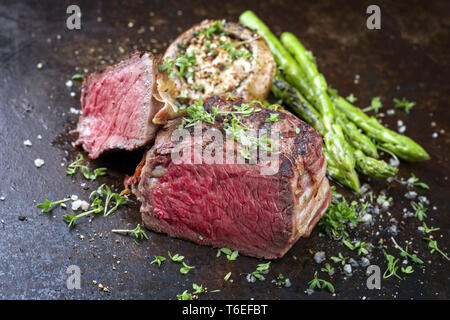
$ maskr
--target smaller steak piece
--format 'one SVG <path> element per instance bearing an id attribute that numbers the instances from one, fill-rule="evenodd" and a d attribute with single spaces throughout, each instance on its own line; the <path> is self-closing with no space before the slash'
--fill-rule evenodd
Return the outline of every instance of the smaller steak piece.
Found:
<path id="1" fill-rule="evenodd" d="M 246 161 L 238 163 L 229 162 L 224 164 L 207 162 L 204 152 L 212 141 L 218 141 L 219 148 L 227 146 L 228 142 L 190 134 L 181 142 L 171 134 L 183 123 L 181 118 L 171 120 L 159 131 L 154 144 L 138 167 L 134 176 L 124 183 L 131 186 L 141 204 L 142 220 L 146 227 L 156 231 L 166 233 L 173 237 L 187 239 L 199 244 L 232 249 L 246 255 L 271 259 L 282 257 L 300 237 L 308 237 L 312 230 L 329 206 L 331 199 L 331 192 L 326 173 L 326 163 L 322 148 L 322 137 L 307 124 L 286 111 L 266 109 L 257 104 L 251 105 L 260 110 L 241 120 L 243 126 L 274 131 L 278 131 L 282 137 L 277 146 L 279 157 L 270 161 L 272 168 L 279 169 L 270 175 L 262 174 L 261 168 L 267 168 L 268 163 L 258 158 L 257 163 Z M 215 118 L 214 122 L 201 122 L 202 132 L 209 130 L 225 130 L 225 123 L 232 121 L 226 112 L 237 106 L 241 107 L 246 106 L 238 102 L 214 97 L 206 100 L 203 106 L 204 111 L 221 110 L 226 111 Z M 202 163 L 174 161 L 172 155 L 178 147 L 186 145 L 191 146 L 202 146 Z M 232 142 L 232 150 L 236 152 L 237 144 Z M 279 121 L 267 121 L 277 116 Z M 194 151 L 193 156 L 200 154 Z"/>
<path id="2" fill-rule="evenodd" d="M 82 114 L 78 122 L 77 131 L 79 135 L 76 145 L 81 145 L 88 152 L 91 159 L 99 157 L 103 152 L 116 149 L 133 150 L 143 146 L 153 141 L 158 126 L 152 123 L 153 117 L 164 104 L 153 97 L 157 90 L 156 78 L 161 59 L 149 53 L 137 52 L 127 59 L 101 72 L 92 73 L 83 83 L 81 97 Z"/>

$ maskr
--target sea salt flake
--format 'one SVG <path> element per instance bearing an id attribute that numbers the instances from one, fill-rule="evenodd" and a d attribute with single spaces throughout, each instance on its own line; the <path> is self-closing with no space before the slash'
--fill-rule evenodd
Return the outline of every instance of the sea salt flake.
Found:
<path id="1" fill-rule="evenodd" d="M 45 163 L 45 161 L 39 158 L 38 158 L 34 160 L 34 163 L 37 168 L 38 168 L 42 167 Z"/>

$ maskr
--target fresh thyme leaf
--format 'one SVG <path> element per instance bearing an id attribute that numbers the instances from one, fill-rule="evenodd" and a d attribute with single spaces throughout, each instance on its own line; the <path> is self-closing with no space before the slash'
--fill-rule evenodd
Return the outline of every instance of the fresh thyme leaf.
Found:
<path id="1" fill-rule="evenodd" d="M 225 254 L 228 260 L 233 261 L 237 259 L 238 255 L 239 255 L 237 250 L 233 251 L 227 248 L 219 248 L 216 257 L 218 257 L 222 254 L 221 253 Z"/>
<path id="2" fill-rule="evenodd" d="M 409 114 L 411 110 L 416 104 L 415 102 L 411 102 L 406 99 L 404 97 L 400 100 L 396 98 L 393 99 L 394 105 L 397 108 L 403 108 L 407 114 Z"/>
<path id="3" fill-rule="evenodd" d="M 411 266 L 407 266 L 405 269 L 405 267 L 401 267 L 401 271 L 406 274 L 410 274 L 414 272 L 413 268 Z"/>
<path id="4" fill-rule="evenodd" d="M 171 251 L 168 251 L 168 255 L 173 262 L 179 262 L 183 261 L 184 257 L 184 256 L 177 254 L 176 253 L 173 257 L 170 252 Z"/>
<path id="5" fill-rule="evenodd" d="M 429 187 L 428 185 L 424 183 L 419 181 L 419 178 L 414 175 L 414 173 L 411 173 L 411 177 L 406 181 L 410 184 L 414 184 L 412 185 L 420 187 L 423 189 L 429 189 Z"/>
<path id="6" fill-rule="evenodd" d="M 75 81 L 80 81 L 80 82 L 84 80 L 84 76 L 81 74 L 74 74 L 71 79 Z"/>
<path id="7" fill-rule="evenodd" d="M 270 113 L 270 117 L 269 117 L 265 120 L 266 124 L 268 122 L 276 122 L 280 120 L 279 118 L 279 114 L 277 113 Z"/>
<path id="8" fill-rule="evenodd" d="M 171 60 L 167 57 L 165 58 L 165 62 L 158 67 L 159 72 L 163 72 L 166 71 L 169 76 L 171 76 L 173 72 L 173 66 L 175 65 L 175 61 Z"/>
<path id="9" fill-rule="evenodd" d="M 386 279 L 392 276 L 393 275 L 398 278 L 398 279 L 403 280 L 397 273 L 398 268 L 397 264 L 399 260 L 398 257 L 396 260 L 394 256 L 388 254 L 384 251 L 383 251 L 385 256 L 388 263 L 387 269 L 385 271 L 383 275 L 383 279 Z"/>
<path id="10" fill-rule="evenodd" d="M 362 110 L 365 112 L 370 111 L 374 111 L 376 114 L 382 107 L 382 105 L 380 97 L 373 97 L 371 101 L 371 105 Z"/>
<path id="11" fill-rule="evenodd" d="M 408 253 L 408 246 L 404 249 L 400 246 L 397 243 L 393 237 L 391 237 L 392 242 L 393 241 L 395 248 L 396 248 L 401 251 L 401 256 L 404 257 L 410 258 L 412 261 L 418 264 L 423 264 L 424 262 L 419 258 L 418 258 L 416 254 L 412 254 Z"/>
<path id="12" fill-rule="evenodd" d="M 438 248 L 437 241 L 432 239 L 431 237 L 424 237 L 423 239 L 426 241 L 428 241 L 428 248 L 430 249 L 430 253 L 438 252 L 438 253 L 442 255 L 445 259 L 450 261 L 450 258 L 442 251 Z"/>
<path id="13" fill-rule="evenodd" d="M 358 100 L 353 94 L 352 92 L 350 95 L 346 97 L 346 100 L 350 102 L 351 103 L 353 103 L 357 101 Z"/>
<path id="14" fill-rule="evenodd" d="M 362 254 L 367 255 L 369 252 L 366 248 L 371 246 L 371 244 L 366 242 L 358 241 L 357 241 L 353 244 L 348 241 L 347 239 L 343 239 L 342 241 L 344 245 L 346 245 L 349 249 L 353 251 L 353 250 L 358 249 L 357 253 L 360 255 Z"/>
<path id="15" fill-rule="evenodd" d="M 319 226 L 328 234 L 330 234 L 335 238 L 348 238 L 348 234 L 346 230 L 347 226 L 349 223 L 355 227 L 361 220 L 357 212 L 357 202 L 353 202 L 349 205 L 347 201 L 343 197 L 340 202 L 336 197 L 333 197 L 333 200 L 328 210 L 323 217 L 319 222 Z"/>
<path id="16" fill-rule="evenodd" d="M 423 221 L 424 218 L 427 217 L 426 213 L 425 213 L 427 210 L 427 208 L 424 208 L 423 204 L 421 202 L 417 203 L 415 202 L 411 202 L 411 205 L 415 211 L 415 215 L 418 219 L 419 221 Z"/>
<path id="17" fill-rule="evenodd" d="M 334 274 L 335 270 L 328 262 L 327 264 L 326 262 L 325 267 L 321 268 L 321 271 L 328 273 L 330 276 Z"/>
<path id="18" fill-rule="evenodd" d="M 195 294 L 204 293 L 205 291 L 205 290 L 202 285 L 198 285 L 194 283 L 193 284 L 193 290 L 194 288 L 193 294 Z"/>
<path id="19" fill-rule="evenodd" d="M 47 199 L 46 198 L 44 203 L 37 204 L 36 207 L 42 211 L 44 213 L 49 212 L 54 209 L 54 206 L 68 201 L 72 199 L 69 198 L 66 198 L 61 200 L 55 201 L 52 202 Z"/>
<path id="20" fill-rule="evenodd" d="M 228 281 L 232 273 L 230 272 L 226 274 L 224 278 L 225 281 Z"/>
<path id="21" fill-rule="evenodd" d="M 63 220 L 67 223 L 68 223 L 68 227 L 71 228 L 75 226 L 75 222 L 80 218 L 92 213 L 93 213 L 97 214 L 102 212 L 103 211 L 103 207 L 101 204 L 101 199 L 95 199 L 91 205 L 92 209 L 85 212 L 83 212 L 77 215 L 71 215 L 67 214 L 62 216 Z"/>
<path id="22" fill-rule="evenodd" d="M 331 256 L 331 259 L 336 263 L 340 263 L 344 266 L 346 264 L 346 260 L 350 257 L 344 257 L 339 251 L 338 256 Z"/>
<path id="23" fill-rule="evenodd" d="M 329 282 L 322 279 L 319 279 L 317 275 L 317 270 L 314 274 L 314 278 L 309 282 L 308 281 L 309 286 L 310 287 L 308 288 L 312 290 L 316 288 L 321 289 L 327 288 L 330 293 L 334 293 L 335 291 L 334 286 Z"/>
<path id="24" fill-rule="evenodd" d="M 193 52 L 189 52 L 184 55 L 179 55 L 174 64 L 178 67 L 179 70 L 178 75 L 183 78 L 187 79 L 188 78 L 192 78 L 193 75 L 192 72 L 188 71 L 188 68 L 192 66 L 196 65 L 196 60 L 195 53 Z"/>
<path id="25" fill-rule="evenodd" d="M 78 153 L 75 161 L 68 165 L 66 172 L 68 175 L 72 175 L 76 173 L 77 170 L 81 165 L 84 161 L 84 158 L 82 154 L 80 153 Z"/>
<path id="26" fill-rule="evenodd" d="M 190 293 L 186 290 L 181 294 L 178 294 L 177 297 L 178 300 L 193 300 L 192 294 Z"/>
<path id="27" fill-rule="evenodd" d="M 183 266 L 184 267 L 180 268 L 180 273 L 185 274 L 187 274 L 190 270 L 195 268 L 195 266 L 191 266 L 187 265 L 184 261 L 182 262 Z"/>
<path id="28" fill-rule="evenodd" d="M 428 234 L 432 232 L 440 230 L 440 228 L 428 228 L 428 227 L 424 221 L 423 224 L 424 231 L 427 235 Z"/>
<path id="29" fill-rule="evenodd" d="M 225 34 L 224 28 L 225 20 L 216 20 L 215 22 L 208 27 L 201 31 L 200 33 L 202 33 L 207 37 L 205 38 L 210 39 L 211 35 L 215 34 L 220 36 Z"/>
<path id="30" fill-rule="evenodd" d="M 141 229 L 140 224 L 138 224 L 135 229 L 116 229 L 112 230 L 112 232 L 117 233 L 129 233 L 134 234 L 135 238 L 139 240 L 144 240 L 144 239 L 148 240 L 148 237 L 144 230 Z"/>
<path id="31" fill-rule="evenodd" d="M 162 263 L 163 262 L 167 259 L 166 258 L 161 256 L 155 256 L 155 259 L 149 264 L 157 263 L 158 265 L 158 267 L 160 267 Z"/>

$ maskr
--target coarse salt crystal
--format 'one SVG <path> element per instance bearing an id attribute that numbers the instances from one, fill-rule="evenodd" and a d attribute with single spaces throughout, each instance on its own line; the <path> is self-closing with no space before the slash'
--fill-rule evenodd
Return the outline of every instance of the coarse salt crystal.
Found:
<path id="1" fill-rule="evenodd" d="M 32 142 L 31 141 L 27 139 L 28 140 L 26 140 L 23 142 L 24 146 L 32 146 Z"/>
<path id="2" fill-rule="evenodd" d="M 34 163 L 37 168 L 38 168 L 42 167 L 45 163 L 45 161 L 39 158 L 38 158 L 34 160 Z"/>

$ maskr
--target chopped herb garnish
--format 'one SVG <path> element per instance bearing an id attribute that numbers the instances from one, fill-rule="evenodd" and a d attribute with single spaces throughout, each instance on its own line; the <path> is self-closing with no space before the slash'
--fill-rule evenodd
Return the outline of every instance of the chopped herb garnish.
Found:
<path id="1" fill-rule="evenodd" d="M 173 72 L 173 66 L 175 65 L 175 61 L 171 60 L 170 61 L 168 57 L 165 58 L 165 62 L 158 67 L 159 72 L 162 72 L 167 71 L 167 73 L 170 77 Z"/>
<path id="2" fill-rule="evenodd" d="M 270 117 L 269 117 L 265 120 L 266 124 L 268 122 L 276 122 L 280 120 L 279 118 L 279 114 L 277 113 L 270 113 Z"/>
<path id="3" fill-rule="evenodd" d="M 366 242 L 358 241 L 354 242 L 353 244 L 349 241 L 345 239 L 342 240 L 342 241 L 347 248 L 348 248 L 353 251 L 353 250 L 357 249 L 358 251 L 357 250 L 358 255 L 365 254 L 363 255 L 367 255 L 369 252 L 366 248 L 371 246 L 371 244 Z"/>
<path id="4" fill-rule="evenodd" d="M 440 228 L 430 228 L 425 224 L 427 223 L 423 222 L 424 233 L 428 234 L 432 232 L 440 230 Z"/>
<path id="5" fill-rule="evenodd" d="M 54 209 L 54 206 L 68 201 L 72 199 L 68 198 L 52 202 L 47 199 L 46 198 L 44 203 L 37 204 L 36 207 L 42 211 L 44 213 L 49 212 Z"/>
<path id="6" fill-rule="evenodd" d="M 224 28 L 225 20 L 216 20 L 215 22 L 208 27 L 201 31 L 200 33 L 202 33 L 207 37 L 205 38 L 210 39 L 211 35 L 215 34 L 218 35 L 224 35 L 225 33 Z"/>
<path id="7" fill-rule="evenodd" d="M 112 230 L 112 232 L 117 233 L 130 233 L 134 235 L 138 240 L 144 240 L 144 239 L 148 240 L 148 237 L 144 230 L 141 229 L 140 224 L 138 224 L 135 229 L 116 229 Z"/>
<path id="8" fill-rule="evenodd" d="M 177 59 L 175 61 L 175 66 L 177 66 L 179 70 L 178 74 L 180 77 L 184 77 L 185 79 L 193 77 L 193 73 L 188 70 L 189 67 L 196 65 L 196 59 L 195 54 L 194 52 L 190 52 L 183 55 L 179 55 Z"/>
<path id="9" fill-rule="evenodd" d="M 218 257 L 222 254 L 221 253 L 225 254 L 228 260 L 233 261 L 237 259 L 238 255 L 239 255 L 237 250 L 233 251 L 227 248 L 219 248 L 216 257 Z"/>
<path id="10" fill-rule="evenodd" d="M 327 264 L 326 262 L 325 267 L 321 268 L 321 271 L 328 273 L 330 276 L 334 274 L 335 270 L 328 262 Z"/>
<path id="11" fill-rule="evenodd" d="M 225 281 L 228 281 L 232 273 L 230 272 L 226 274 L 224 278 Z"/>
<path id="12" fill-rule="evenodd" d="M 83 164 L 85 160 L 82 154 L 79 153 L 76 158 L 76 159 L 73 163 L 69 164 L 68 168 L 66 170 L 66 174 L 70 175 L 74 175 L 77 171 L 77 169 L 80 169 L 84 177 L 89 180 L 94 181 L 100 176 L 106 175 L 106 168 L 98 168 L 93 171 L 90 170 L 88 166 L 84 165 Z"/>
<path id="13" fill-rule="evenodd" d="M 91 210 L 81 213 L 77 215 L 71 215 L 67 214 L 62 217 L 64 221 L 68 223 L 68 227 L 70 228 L 74 227 L 76 221 L 80 218 L 92 213 L 100 213 L 103 211 L 103 207 L 101 204 L 101 199 L 95 199 L 91 205 Z"/>
<path id="14" fill-rule="evenodd" d="M 417 103 L 408 101 L 405 97 L 400 100 L 396 98 L 394 98 L 393 100 L 395 108 L 403 108 L 407 114 L 409 114 L 411 109 L 416 105 L 416 104 Z"/>
<path id="15" fill-rule="evenodd" d="M 415 202 L 411 202 L 411 205 L 415 211 L 414 213 L 416 217 L 417 217 L 419 221 L 423 221 L 424 218 L 427 217 L 426 213 L 425 213 L 427 210 L 427 208 L 424 208 L 423 204 L 421 202 L 417 203 Z"/>
<path id="16" fill-rule="evenodd" d="M 397 264 L 399 260 L 398 257 L 396 260 L 394 256 L 387 254 L 384 250 L 384 254 L 388 263 L 387 269 L 385 271 L 383 275 L 383 279 L 386 279 L 392 276 L 393 275 L 399 279 L 402 280 L 402 278 L 397 274 L 397 270 L 400 268 L 397 265 Z"/>
<path id="17" fill-rule="evenodd" d="M 402 257 L 409 258 L 414 262 L 418 264 L 423 264 L 423 261 L 419 258 L 418 258 L 416 254 L 412 254 L 408 253 L 408 246 L 404 247 L 406 248 L 404 249 L 400 246 L 397 243 L 393 237 L 391 237 L 392 242 L 393 241 L 395 248 L 397 248 L 401 252 L 400 254 Z"/>
<path id="18" fill-rule="evenodd" d="M 95 190 L 90 194 L 89 198 L 91 198 L 95 196 L 95 199 L 105 198 L 104 212 L 104 216 L 108 216 L 113 213 L 118 209 L 118 207 L 127 203 L 128 199 L 126 196 L 121 196 L 120 194 L 112 192 L 110 188 L 105 184 L 103 184 Z M 108 210 L 110 204 L 113 206 Z"/>
<path id="19" fill-rule="evenodd" d="M 329 282 L 322 279 L 319 279 L 317 275 L 317 270 L 314 274 L 314 279 L 309 282 L 308 281 L 309 286 L 309 290 L 310 288 L 312 290 L 316 288 L 321 289 L 327 288 L 330 293 L 334 293 L 335 291 L 334 286 Z"/>
<path id="20" fill-rule="evenodd" d="M 319 226 L 323 228 L 325 232 L 331 235 L 336 238 L 348 238 L 348 234 L 346 230 L 348 223 L 349 223 L 355 227 L 360 221 L 360 217 L 358 215 L 356 210 L 357 202 L 353 201 L 350 206 L 344 198 L 340 201 L 335 197 L 333 197 L 333 200 L 328 210 L 324 216 L 319 222 Z"/>
<path id="21" fill-rule="evenodd" d="M 193 290 L 194 288 L 193 294 L 197 294 L 206 292 L 205 291 L 205 288 L 201 285 L 196 285 L 198 284 L 193 283 Z"/>
<path id="22" fill-rule="evenodd" d="M 84 80 L 84 76 L 81 74 L 74 74 L 71 79 L 75 81 L 80 81 L 80 82 Z"/>
<path id="23" fill-rule="evenodd" d="M 180 268 L 180 272 L 183 274 L 187 274 L 190 270 L 195 268 L 195 266 L 191 266 L 187 265 L 184 261 L 182 262 L 183 266 L 184 267 Z"/>
<path id="24" fill-rule="evenodd" d="M 184 257 L 184 256 L 177 254 L 176 253 L 173 257 L 170 252 L 171 251 L 168 251 L 168 255 L 173 262 L 179 262 L 183 261 Z"/>
<path id="25" fill-rule="evenodd" d="M 336 263 L 342 263 L 340 264 L 344 265 L 346 264 L 346 260 L 350 257 L 344 257 L 339 251 L 338 256 L 331 256 L 331 259 Z"/>
<path id="26" fill-rule="evenodd" d="M 362 110 L 365 112 L 370 111 L 374 111 L 376 114 L 382 108 L 382 104 L 380 98 L 381 97 L 373 97 L 371 101 L 371 105 Z"/>
<path id="27" fill-rule="evenodd" d="M 405 269 L 405 267 L 401 267 L 401 271 L 406 274 L 410 274 L 414 272 L 413 268 L 411 266 L 407 266 Z"/>
<path id="28" fill-rule="evenodd" d="M 185 290 L 182 294 L 178 294 L 177 297 L 178 300 L 193 300 L 192 294 L 187 291 L 189 290 Z"/>
<path id="29" fill-rule="evenodd" d="M 160 267 L 162 263 L 166 260 L 166 258 L 162 256 L 155 256 L 155 258 L 151 263 L 151 264 L 156 263 L 158 264 L 158 267 Z"/>
<path id="30" fill-rule="evenodd" d="M 183 117 L 182 127 L 189 127 L 193 126 L 198 122 L 200 121 L 209 123 L 213 124 L 215 120 L 213 115 L 209 113 L 204 109 L 203 105 L 203 101 L 201 97 L 197 101 L 188 107 L 186 108 L 181 108 L 179 109 L 180 113 L 185 111 L 190 117 L 189 118 Z"/>
<path id="31" fill-rule="evenodd" d="M 296 134 L 300 134 L 301 130 L 298 128 L 295 129 Z"/>
<path id="32" fill-rule="evenodd" d="M 414 175 L 414 173 L 411 173 L 411 177 L 407 180 L 407 182 L 423 189 L 429 189 L 429 187 L 428 185 L 424 183 L 419 181 L 419 178 Z"/>
<path id="33" fill-rule="evenodd" d="M 350 102 L 351 103 L 353 103 L 357 101 L 358 100 L 353 94 L 352 92 L 350 95 L 346 97 L 346 100 Z"/>
<path id="34" fill-rule="evenodd" d="M 263 273 L 267 273 L 269 269 L 271 261 L 267 263 L 263 264 L 258 264 L 256 270 L 251 273 L 247 275 L 248 277 L 249 282 L 255 282 L 256 278 L 257 279 L 262 281 L 266 279 L 265 278 L 263 275 Z"/>
<path id="35" fill-rule="evenodd" d="M 438 248 L 437 241 L 432 239 L 433 238 L 424 237 L 423 239 L 426 241 L 428 241 L 428 248 L 430 249 L 430 253 L 434 253 L 435 251 L 442 255 L 445 259 L 450 260 L 450 258 L 442 251 Z"/>

